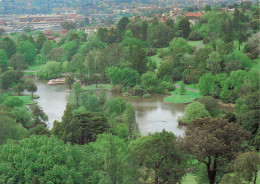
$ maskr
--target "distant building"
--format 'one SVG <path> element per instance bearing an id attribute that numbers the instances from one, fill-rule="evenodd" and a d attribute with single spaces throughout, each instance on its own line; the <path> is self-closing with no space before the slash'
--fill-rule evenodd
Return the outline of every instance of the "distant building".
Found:
<path id="1" fill-rule="evenodd" d="M 182 11 L 180 8 L 179 10 L 177 6 L 175 9 L 174 7 L 174 9 L 170 11 L 170 17 L 176 18 L 174 17 L 181 16 L 182 15 Z"/>
<path id="2" fill-rule="evenodd" d="M 77 29 L 77 31 L 81 31 L 84 30 L 85 33 L 88 34 L 97 32 L 99 28 L 99 26 L 95 27 L 82 27 Z"/>
<path id="3" fill-rule="evenodd" d="M 203 14 L 203 12 L 187 12 L 187 13 L 183 15 L 189 20 L 192 25 L 195 25 L 199 20 Z"/>
<path id="4" fill-rule="evenodd" d="M 206 0 L 196 0 L 195 4 L 197 7 L 197 8 L 201 9 L 207 5 L 208 3 L 208 1 Z"/>

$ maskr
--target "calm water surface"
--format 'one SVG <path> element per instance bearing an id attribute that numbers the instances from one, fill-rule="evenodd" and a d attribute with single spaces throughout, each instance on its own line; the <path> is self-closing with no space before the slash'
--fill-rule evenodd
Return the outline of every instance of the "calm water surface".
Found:
<path id="1" fill-rule="evenodd" d="M 141 134 L 145 135 L 150 132 L 153 133 L 164 129 L 172 132 L 176 135 L 183 135 L 184 131 L 183 129 L 178 128 L 177 118 L 183 115 L 184 111 L 186 105 L 180 104 L 172 104 L 164 103 L 163 98 L 168 95 L 156 95 L 151 98 L 144 98 L 140 97 L 132 98 L 127 98 L 131 102 L 136 112 L 136 119 L 139 124 L 139 128 L 141 132 Z M 65 85 L 47 85 L 46 81 L 37 80 L 36 82 L 38 89 L 36 93 L 41 96 L 37 101 L 39 105 L 49 117 L 48 126 L 51 129 L 53 126 L 54 119 L 60 121 L 66 107 L 69 95 L 69 92 L 66 92 Z M 113 96 L 109 91 L 107 96 Z"/>

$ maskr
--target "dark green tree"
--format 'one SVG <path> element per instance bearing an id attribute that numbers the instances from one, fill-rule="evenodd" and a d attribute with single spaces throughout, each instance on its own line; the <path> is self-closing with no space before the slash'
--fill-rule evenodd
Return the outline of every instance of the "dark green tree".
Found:
<path id="1" fill-rule="evenodd" d="M 181 182 L 182 178 L 185 174 L 185 170 L 187 167 L 187 158 L 184 153 L 181 152 L 176 142 L 176 138 L 174 134 L 170 132 L 164 131 L 160 132 L 141 137 L 138 139 L 130 143 L 129 150 L 134 159 L 135 159 L 136 163 L 143 167 L 145 167 L 149 169 L 147 174 L 149 174 L 149 170 L 152 170 L 154 173 L 154 183 L 170 183 L 175 184 Z"/>
<path id="2" fill-rule="evenodd" d="M 184 39 L 185 38 L 188 38 L 191 30 L 190 25 L 190 23 L 188 19 L 183 19 L 179 22 L 178 26 L 178 30 L 181 30 L 183 34 Z"/>
<path id="3" fill-rule="evenodd" d="M 185 131 L 185 135 L 183 144 L 188 152 L 196 157 L 200 163 L 205 164 L 206 168 L 204 172 L 208 174 L 208 180 L 210 184 L 215 184 L 216 176 L 218 172 L 223 172 L 219 166 L 223 158 L 224 159 L 229 159 L 235 156 L 237 152 L 241 150 L 241 143 L 244 141 L 249 139 L 250 133 L 245 130 L 238 125 L 233 123 L 229 123 L 227 120 L 221 119 L 207 118 L 202 119 L 196 119 L 189 125 Z"/>
<path id="4" fill-rule="evenodd" d="M 46 39 L 45 35 L 41 32 L 38 37 L 35 44 L 37 49 L 38 49 L 38 52 L 41 50 L 43 45 L 46 40 Z"/>

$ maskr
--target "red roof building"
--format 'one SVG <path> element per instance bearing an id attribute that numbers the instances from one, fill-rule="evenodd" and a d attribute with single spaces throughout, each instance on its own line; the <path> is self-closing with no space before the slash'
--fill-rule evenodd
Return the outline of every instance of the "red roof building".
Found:
<path id="1" fill-rule="evenodd" d="M 200 19 L 203 14 L 203 12 L 187 12 L 187 13 L 183 15 L 187 18 L 195 18 Z"/>

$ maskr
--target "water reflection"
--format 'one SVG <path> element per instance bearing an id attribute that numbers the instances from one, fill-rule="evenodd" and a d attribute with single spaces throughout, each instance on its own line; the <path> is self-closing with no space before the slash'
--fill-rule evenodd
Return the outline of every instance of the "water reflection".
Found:
<path id="1" fill-rule="evenodd" d="M 127 98 L 131 103 L 136 111 L 136 119 L 139 124 L 139 127 L 142 135 L 145 135 L 149 133 L 153 133 L 164 129 L 172 132 L 176 135 L 183 135 L 184 131 L 183 129 L 178 128 L 177 117 L 182 116 L 186 105 L 180 104 L 172 104 L 164 103 L 163 98 L 168 95 L 156 95 L 151 98 L 147 98 L 137 97 Z M 48 127 L 51 129 L 53 126 L 54 119 L 60 121 L 66 107 L 68 99 L 69 94 L 70 93 L 66 92 L 65 85 L 47 85 L 46 81 L 37 80 L 36 82 L 38 89 L 36 94 L 40 95 L 40 98 L 37 100 L 39 105 L 43 108 L 44 112 L 49 116 Z M 111 94 L 111 92 L 107 92 L 107 97 L 117 97 L 118 95 Z"/>

